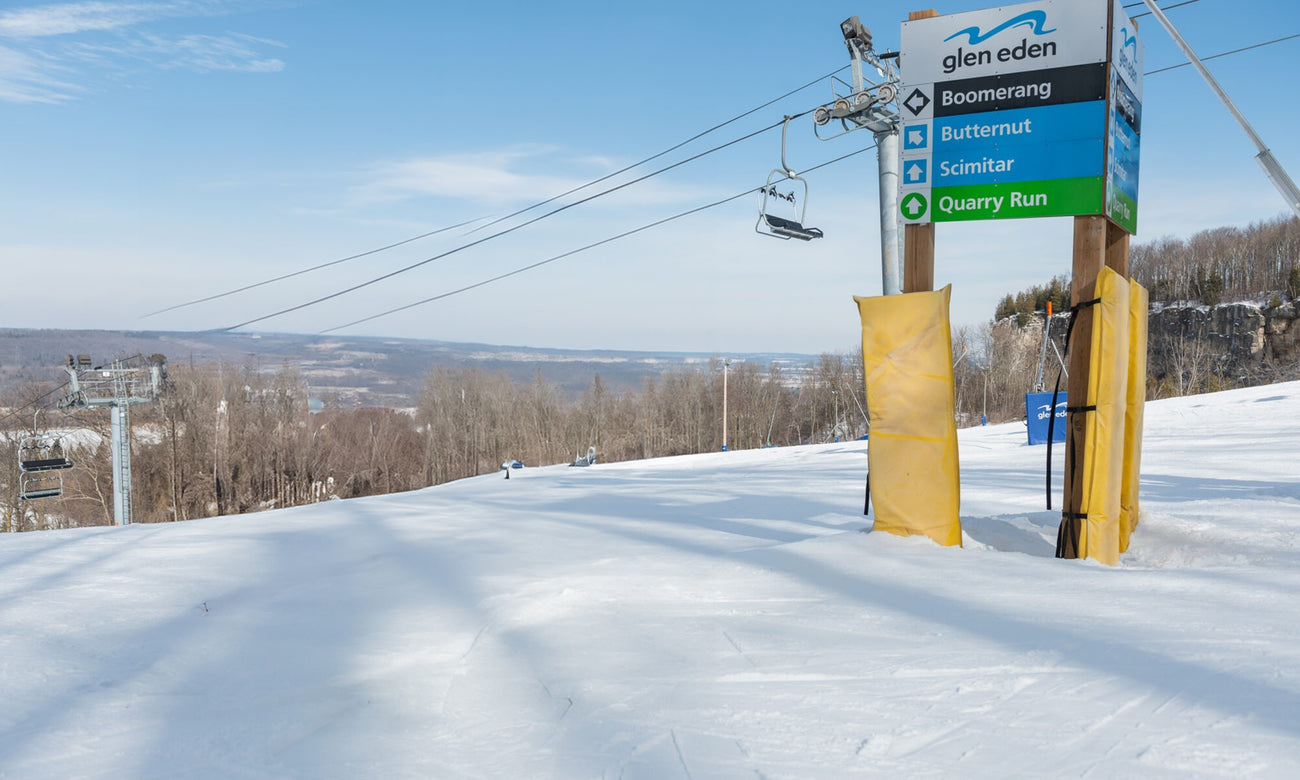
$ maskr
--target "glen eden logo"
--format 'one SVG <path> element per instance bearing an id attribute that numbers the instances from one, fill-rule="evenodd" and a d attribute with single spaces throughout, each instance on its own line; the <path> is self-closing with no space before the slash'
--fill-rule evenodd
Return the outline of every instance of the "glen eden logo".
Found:
<path id="1" fill-rule="evenodd" d="M 1052 40 L 1031 43 L 1029 37 L 1022 37 L 1018 43 L 996 49 L 986 47 L 966 51 L 960 44 L 955 53 L 946 55 L 942 59 L 941 64 L 944 74 L 952 74 L 962 68 L 989 66 L 994 64 L 1055 57 L 1058 53 L 1057 42 Z M 1057 28 L 1048 28 L 1047 14 L 1046 10 L 1034 9 L 1020 14 L 984 32 L 976 25 L 965 28 L 945 38 L 944 44 L 966 35 L 964 45 L 976 47 L 1008 30 L 1025 27 L 1034 36 L 1044 36 L 1056 32 Z"/>
<path id="2" fill-rule="evenodd" d="M 1124 49 L 1132 48 L 1134 53 L 1133 56 L 1136 57 L 1137 47 L 1137 36 L 1129 33 L 1128 27 L 1121 27 L 1122 45 Z"/>
<path id="3" fill-rule="evenodd" d="M 1046 10 L 1031 10 L 1017 16 L 993 28 L 986 33 L 981 33 L 979 26 L 972 26 L 957 32 L 944 40 L 948 42 L 961 35 L 968 35 L 968 45 L 977 45 L 1008 29 L 1026 26 L 1031 28 L 1031 32 L 1035 35 L 1043 35 L 1055 32 L 1055 28 L 1051 29 L 1045 29 L 1047 22 Z"/>
<path id="4" fill-rule="evenodd" d="M 1126 26 L 1119 27 L 1119 38 L 1122 42 L 1118 51 L 1115 56 L 1114 64 L 1128 78 L 1129 82 L 1134 84 L 1139 83 L 1141 76 L 1138 71 L 1137 59 L 1138 55 L 1138 41 L 1135 30 L 1132 34 Z"/>
<path id="5" fill-rule="evenodd" d="M 1051 414 L 1051 409 L 1052 405 L 1050 403 L 1037 406 L 1037 420 L 1047 420 Z M 1059 400 L 1056 405 L 1055 416 L 1062 419 L 1066 418 L 1068 400 Z"/>

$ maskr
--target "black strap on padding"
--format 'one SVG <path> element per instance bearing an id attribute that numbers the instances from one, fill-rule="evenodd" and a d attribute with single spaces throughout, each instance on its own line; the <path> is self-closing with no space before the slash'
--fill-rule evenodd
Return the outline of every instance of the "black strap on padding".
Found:
<path id="1" fill-rule="evenodd" d="M 1051 511 L 1051 479 L 1052 449 L 1054 437 L 1054 426 L 1056 415 L 1055 410 L 1058 397 L 1061 374 L 1059 370 L 1052 397 L 1052 403 L 1049 418 L 1046 463 L 1046 509 Z"/>
<path id="2" fill-rule="evenodd" d="M 864 508 L 864 516 L 869 514 L 870 504 L 870 474 L 868 470 L 866 477 L 865 499 Z"/>
<path id="3" fill-rule="evenodd" d="M 1049 419 L 1046 461 L 1046 508 L 1051 511 L 1051 479 L 1052 449 L 1054 437 L 1055 409 L 1058 401 L 1062 372 L 1059 370 L 1053 393 L 1051 410 Z M 1069 354 L 1070 344 L 1073 330 L 1080 310 L 1099 304 L 1102 299 L 1099 297 L 1085 301 L 1082 301 L 1069 307 L 1070 316 L 1065 337 L 1065 354 Z M 1067 414 L 1095 411 L 1096 405 L 1080 407 L 1066 407 Z M 1072 427 L 1067 427 L 1067 450 L 1072 436 Z M 1050 324 L 1047 330 L 1047 337 L 1050 338 Z"/>
<path id="4" fill-rule="evenodd" d="M 1070 307 L 1070 318 L 1068 322 L 1065 340 L 1065 353 L 1068 354 L 1073 330 L 1080 310 L 1099 304 L 1102 298 L 1098 297 L 1087 301 L 1083 301 Z"/>
<path id="5" fill-rule="evenodd" d="M 1099 304 L 1102 300 L 1101 296 L 1090 300 L 1080 302 L 1071 306 L 1069 310 L 1072 316 L 1082 309 Z"/>

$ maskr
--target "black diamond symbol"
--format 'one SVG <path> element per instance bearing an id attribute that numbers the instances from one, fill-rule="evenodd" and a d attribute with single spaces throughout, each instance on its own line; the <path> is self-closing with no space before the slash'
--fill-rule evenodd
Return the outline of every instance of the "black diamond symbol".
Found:
<path id="1" fill-rule="evenodd" d="M 922 92 L 918 89 L 914 89 L 909 95 L 903 105 L 910 110 L 914 116 L 918 116 L 930 104 L 931 100 Z"/>

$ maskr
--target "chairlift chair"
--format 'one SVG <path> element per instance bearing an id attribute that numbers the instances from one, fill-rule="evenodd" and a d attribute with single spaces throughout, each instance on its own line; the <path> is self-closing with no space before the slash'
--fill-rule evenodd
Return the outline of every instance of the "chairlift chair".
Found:
<path id="1" fill-rule="evenodd" d="M 19 496 L 20 500 L 34 500 L 61 496 L 63 492 L 62 477 L 61 472 L 57 471 L 24 473 L 21 480 Z"/>
<path id="2" fill-rule="evenodd" d="M 597 462 L 597 454 L 595 446 L 590 446 L 586 456 L 579 456 L 569 465 L 572 467 L 587 467 L 593 465 Z"/>
<path id="3" fill-rule="evenodd" d="M 793 238 L 805 241 L 823 237 L 821 229 L 805 226 L 808 186 L 806 180 L 796 174 L 785 162 L 786 131 L 792 117 L 786 116 L 782 131 L 782 147 L 781 168 L 775 169 L 770 173 L 759 195 L 759 216 L 756 226 L 756 232 L 785 240 Z M 790 203 L 791 218 L 779 216 L 771 212 L 780 200 Z M 779 192 L 776 185 L 789 180 L 795 188 L 788 193 Z"/>
<path id="4" fill-rule="evenodd" d="M 32 500 L 62 496 L 62 470 L 73 466 L 58 436 L 36 434 L 24 437 L 19 443 L 20 486 L 19 498 L 23 500 Z"/>
<path id="5" fill-rule="evenodd" d="M 58 437 L 38 434 L 22 438 L 19 448 L 20 470 L 25 474 L 65 469 L 74 466 L 68 457 Z"/>

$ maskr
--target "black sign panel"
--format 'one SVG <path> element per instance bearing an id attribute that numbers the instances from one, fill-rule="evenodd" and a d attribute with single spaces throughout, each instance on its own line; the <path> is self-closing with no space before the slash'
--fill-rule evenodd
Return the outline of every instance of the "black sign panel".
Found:
<path id="1" fill-rule="evenodd" d="M 942 82 L 934 84 L 934 116 L 938 117 L 1003 110 L 1102 100 L 1106 98 L 1108 82 L 1105 62 L 1082 65 Z"/>

